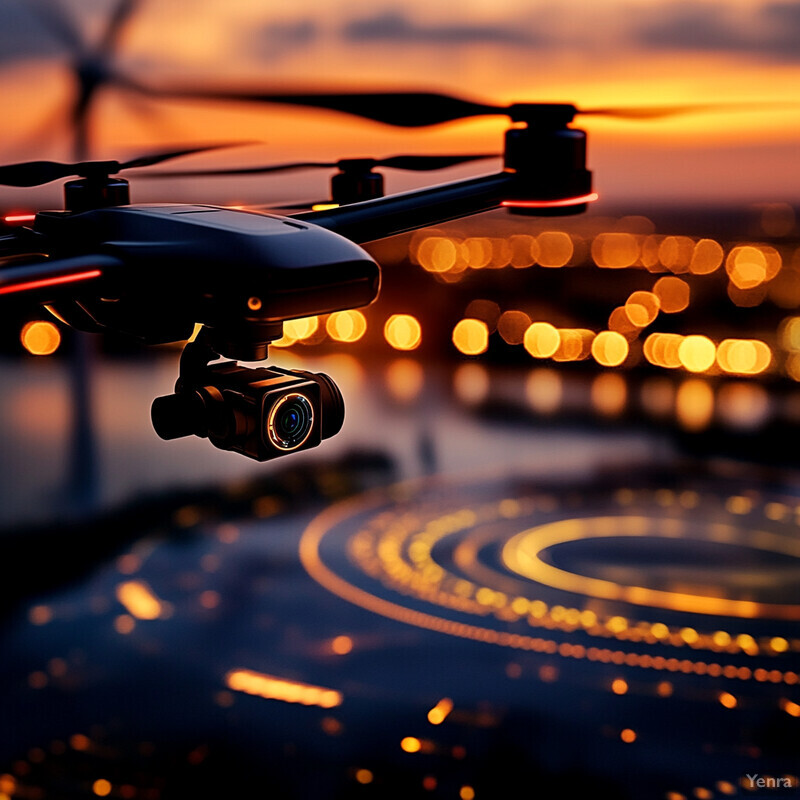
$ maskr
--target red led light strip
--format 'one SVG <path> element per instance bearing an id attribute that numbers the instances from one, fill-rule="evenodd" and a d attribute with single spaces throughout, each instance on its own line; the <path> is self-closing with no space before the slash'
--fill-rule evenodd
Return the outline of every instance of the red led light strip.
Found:
<path id="1" fill-rule="evenodd" d="M 96 269 L 83 272 L 66 275 L 40 279 L 6 286 L 0 286 L 0 295 L 32 290 L 63 284 L 87 280 L 99 277 L 103 274 L 101 270 Z"/>
<path id="2" fill-rule="evenodd" d="M 596 201 L 599 197 L 598 193 L 595 192 L 581 196 L 556 200 L 543 200 L 539 201 L 533 200 L 508 200 L 501 203 L 501 207 L 520 208 L 548 208 L 567 207 Z"/>
<path id="3" fill-rule="evenodd" d="M 18 215 L 8 215 L 3 218 L 4 222 L 8 224 L 14 224 L 18 223 L 31 222 L 35 220 L 36 216 L 35 214 L 20 214 Z"/>

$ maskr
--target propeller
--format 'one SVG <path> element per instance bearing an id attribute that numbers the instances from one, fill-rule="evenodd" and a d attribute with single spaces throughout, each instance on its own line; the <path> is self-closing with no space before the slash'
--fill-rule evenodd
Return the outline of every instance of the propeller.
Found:
<path id="1" fill-rule="evenodd" d="M 105 88 L 111 87 L 135 93 L 142 93 L 144 88 L 120 72 L 114 64 L 121 40 L 141 5 L 141 0 L 117 0 L 96 42 L 89 42 L 77 22 L 57 0 L 32 0 L 27 5 L 28 10 L 35 15 L 56 41 L 66 49 L 75 86 L 69 112 L 69 119 L 74 135 L 74 158 L 85 160 L 90 148 L 91 116 L 99 92 Z"/>
<path id="2" fill-rule="evenodd" d="M 583 109 L 569 103 L 517 103 L 502 105 L 481 102 L 436 92 L 362 92 L 348 93 L 326 92 L 295 93 L 282 91 L 272 92 L 260 92 L 170 88 L 152 91 L 173 98 L 192 98 L 314 107 L 346 113 L 373 121 L 400 127 L 424 127 L 472 117 L 499 115 L 510 116 L 514 121 L 536 122 L 554 119 L 567 123 L 577 115 L 593 115 L 635 120 L 654 119 L 685 114 L 766 109 L 788 104 L 750 103 L 686 104 L 669 106 L 589 108 Z"/>
<path id="3" fill-rule="evenodd" d="M 378 159 L 372 158 L 355 158 L 343 159 L 333 162 L 299 162 L 243 168 L 161 172 L 144 174 L 142 178 L 168 178 L 247 175 L 275 173 L 315 168 L 337 168 L 343 171 L 350 169 L 354 170 L 365 171 L 380 167 L 412 171 L 432 171 L 478 160 L 502 157 L 498 154 L 472 154 L 470 155 L 402 155 Z"/>
<path id="4" fill-rule="evenodd" d="M 0 185 L 19 187 L 30 187 L 43 185 L 52 181 L 73 176 L 89 177 L 96 175 L 107 176 L 125 170 L 151 166 L 186 155 L 234 146 L 245 143 L 228 143 L 189 148 L 156 153 L 123 162 L 115 161 L 87 161 L 72 163 L 65 163 L 50 161 L 36 161 L 0 166 Z"/>

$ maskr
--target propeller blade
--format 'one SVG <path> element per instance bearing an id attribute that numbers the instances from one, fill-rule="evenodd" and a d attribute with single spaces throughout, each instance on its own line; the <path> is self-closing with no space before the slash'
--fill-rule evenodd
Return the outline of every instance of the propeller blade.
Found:
<path id="1" fill-rule="evenodd" d="M 107 57 L 113 54 L 125 29 L 129 23 L 140 4 L 140 0 L 119 0 L 110 17 L 103 35 L 98 47 L 98 52 Z"/>
<path id="2" fill-rule="evenodd" d="M 223 143 L 157 153 L 123 162 L 113 161 L 91 161 L 71 163 L 65 163 L 50 161 L 36 161 L 0 166 L 0 185 L 19 187 L 30 187 L 42 185 L 61 178 L 97 173 L 114 174 L 122 170 L 149 166 L 186 155 L 250 143 Z"/>
<path id="3" fill-rule="evenodd" d="M 617 107 L 586 109 L 579 109 L 578 113 L 583 116 L 590 115 L 637 120 L 656 119 L 695 113 L 705 113 L 752 110 L 763 110 L 795 106 L 798 104 L 780 103 L 755 103 L 726 103 L 690 104 L 666 106 L 638 107 Z"/>
<path id="4" fill-rule="evenodd" d="M 124 170 L 151 166 L 186 155 L 249 144 L 254 144 L 254 142 L 231 142 L 227 143 L 221 143 L 156 153 L 130 160 L 119 165 L 119 169 Z"/>
<path id="5" fill-rule="evenodd" d="M 50 0 L 34 0 L 26 5 L 36 16 L 53 37 L 68 49 L 74 55 L 84 52 L 85 46 L 79 30 L 72 19 L 68 18 L 66 13 L 59 4 Z"/>
<path id="6" fill-rule="evenodd" d="M 33 161 L 3 166 L 0 166 L 0 184 L 8 186 L 23 187 L 30 187 L 42 185 L 61 178 L 77 174 L 75 170 L 78 164 L 68 164 L 50 161 Z"/>
<path id="7" fill-rule="evenodd" d="M 473 116 L 507 114 L 507 108 L 463 99 L 458 97 L 432 92 L 385 92 L 321 93 L 259 92 L 212 90 L 173 89 L 154 89 L 155 93 L 174 98 L 194 98 L 208 100 L 221 100 L 306 106 L 338 111 L 385 124 L 403 127 L 420 127 L 438 124 Z"/>
<path id="8" fill-rule="evenodd" d="M 142 174 L 136 178 L 172 178 L 218 176 L 228 176 L 262 174 L 289 171 L 310 168 L 330 168 L 338 166 L 335 162 L 297 162 L 283 164 L 246 168 L 219 169 L 205 170 L 159 172 Z"/>
<path id="9" fill-rule="evenodd" d="M 143 178 L 175 178 L 221 176 L 236 176 L 275 173 L 314 168 L 340 168 L 357 167 L 362 169 L 382 167 L 414 171 L 431 171 L 477 160 L 501 157 L 497 154 L 475 154 L 473 155 L 403 155 L 380 159 L 364 158 L 343 159 L 336 162 L 299 162 L 244 168 L 157 172 L 142 175 Z"/>
<path id="10" fill-rule="evenodd" d="M 601 116 L 637 120 L 654 119 L 690 113 L 763 109 L 797 104 L 733 103 L 711 104 L 686 104 L 670 106 L 620 107 L 579 109 L 568 103 L 514 103 L 506 106 L 484 103 L 436 92 L 315 92 L 297 93 L 281 91 L 275 92 L 257 92 L 229 90 L 209 90 L 179 88 L 151 89 L 152 93 L 174 98 L 191 98 L 304 106 L 338 111 L 385 124 L 409 128 L 429 126 L 476 116 L 497 115 L 509 116 L 516 121 L 534 121 L 540 116 L 544 119 L 564 116 L 566 125 L 575 114 Z"/>
<path id="11" fill-rule="evenodd" d="M 498 154 L 475 154 L 473 155 L 403 155 L 377 160 L 375 166 L 413 171 L 425 171 L 436 170 L 474 161 L 502 157 Z"/>

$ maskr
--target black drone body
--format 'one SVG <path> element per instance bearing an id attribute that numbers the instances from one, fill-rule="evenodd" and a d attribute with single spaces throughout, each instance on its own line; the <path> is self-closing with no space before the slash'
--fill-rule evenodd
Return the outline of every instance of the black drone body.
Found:
<path id="1" fill-rule="evenodd" d="M 109 260 L 94 278 L 39 287 L 39 297 L 75 328 L 96 332 L 106 329 L 134 336 L 150 344 L 188 340 L 196 323 L 206 326 L 210 344 L 223 356 L 250 361 L 266 359 L 268 343 L 282 335 L 282 321 L 368 305 L 377 297 L 380 281 L 379 265 L 360 247 L 347 239 L 322 227 L 284 217 L 211 206 L 187 205 L 133 205 L 102 208 L 79 213 L 39 212 L 33 228 L 34 235 L 58 258 L 79 259 L 88 252 Z"/>
<path id="2" fill-rule="evenodd" d="M 32 224 L 0 238 L 0 303 L 22 298 L 40 303 L 79 330 L 122 332 L 148 343 L 185 342 L 199 323 L 201 333 L 185 347 L 175 394 L 155 400 L 152 415 L 157 434 L 167 439 L 191 435 L 206 436 L 215 446 L 262 460 L 314 446 L 340 429 L 345 414 L 341 394 L 328 376 L 263 367 L 253 370 L 232 361 L 213 363 L 219 356 L 246 361 L 266 360 L 269 344 L 281 337 L 284 320 L 367 306 L 378 296 L 381 269 L 360 244 L 499 208 L 514 214 L 544 216 L 581 214 L 596 197 L 586 165 L 586 133 L 571 125 L 577 113 L 645 119 L 703 109 L 579 109 L 567 103 L 492 105 L 427 93 L 227 95 L 229 99 L 306 105 L 341 111 L 386 124 L 416 127 L 477 115 L 506 115 L 513 124 L 506 133 L 502 168 L 494 173 L 385 196 L 378 167 L 426 171 L 493 157 L 487 154 L 350 158 L 331 163 L 307 162 L 241 169 L 141 174 L 150 177 L 267 173 L 315 167 L 335 167 L 333 207 L 280 216 L 267 210 L 237 210 L 209 205 L 130 205 L 127 180 L 118 176 L 119 171 L 150 166 L 209 147 L 178 150 L 123 162 L 33 162 L 0 167 L 0 184 L 25 187 L 65 178 L 65 211 L 39 211 Z M 171 89 L 172 96 L 192 95 Z"/>

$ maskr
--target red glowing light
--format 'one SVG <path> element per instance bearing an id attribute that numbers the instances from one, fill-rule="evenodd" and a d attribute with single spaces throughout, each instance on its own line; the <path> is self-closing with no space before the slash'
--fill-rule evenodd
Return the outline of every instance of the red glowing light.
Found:
<path id="1" fill-rule="evenodd" d="M 19 224 L 27 222 L 34 222 L 36 215 L 34 214 L 19 214 L 15 215 L 8 215 L 3 218 L 4 222 L 8 224 Z"/>
<path id="2" fill-rule="evenodd" d="M 96 269 L 83 272 L 47 278 L 9 285 L 10 286 L 0 286 L 0 295 L 32 290 L 68 283 L 76 282 L 100 277 L 102 274 L 101 270 Z"/>
<path id="3" fill-rule="evenodd" d="M 553 208 L 574 206 L 596 201 L 599 196 L 595 191 L 588 194 L 576 197 L 554 200 L 508 200 L 501 203 L 502 207 L 517 208 Z"/>

